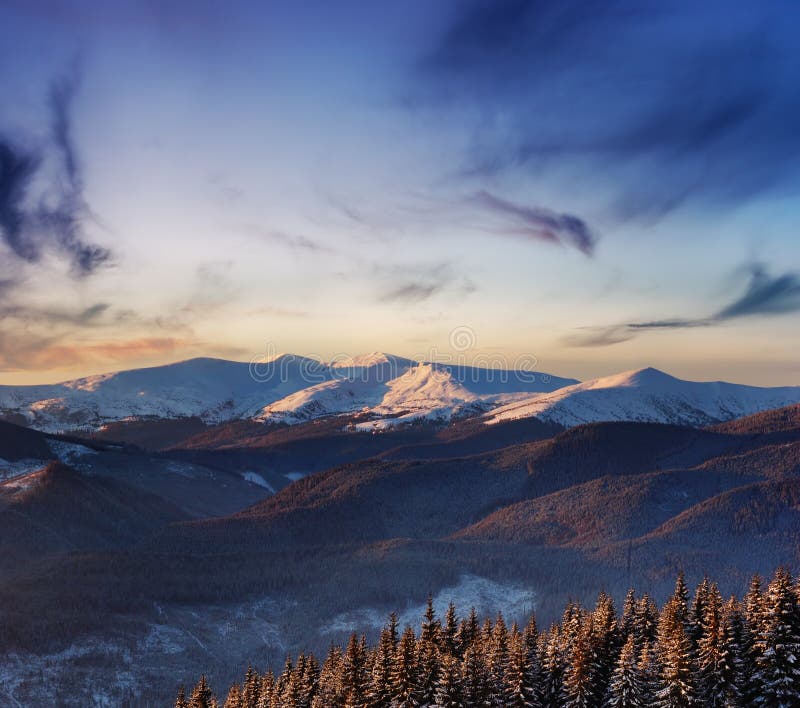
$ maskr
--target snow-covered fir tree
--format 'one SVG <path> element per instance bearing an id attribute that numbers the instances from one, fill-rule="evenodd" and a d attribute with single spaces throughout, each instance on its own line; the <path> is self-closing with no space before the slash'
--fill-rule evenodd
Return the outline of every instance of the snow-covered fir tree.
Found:
<path id="1" fill-rule="evenodd" d="M 621 651 L 610 681 L 605 705 L 609 708 L 647 708 L 648 696 L 640 674 L 639 663 L 636 651 L 635 636 L 630 632 Z"/>

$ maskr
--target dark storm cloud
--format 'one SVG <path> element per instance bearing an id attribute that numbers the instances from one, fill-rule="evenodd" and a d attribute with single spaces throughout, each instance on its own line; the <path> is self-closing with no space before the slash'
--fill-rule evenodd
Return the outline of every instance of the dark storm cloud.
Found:
<path id="1" fill-rule="evenodd" d="M 510 227 L 505 230 L 535 239 L 573 246 L 587 255 L 592 255 L 595 243 L 595 238 L 586 223 L 581 219 L 570 214 L 557 213 L 548 209 L 519 205 L 483 190 L 468 197 L 468 202 L 510 220 Z"/>
<path id="2" fill-rule="evenodd" d="M 38 263 L 47 251 L 56 250 L 68 258 L 73 273 L 78 277 L 90 275 L 109 260 L 111 255 L 108 249 L 89 242 L 85 235 L 85 224 L 91 215 L 84 197 L 81 164 L 74 144 L 71 111 L 80 76 L 76 69 L 53 83 L 49 97 L 52 145 L 50 149 L 25 149 L 9 137 L 0 135 L 0 236 L 3 242 L 16 257 L 29 263 Z M 31 192 L 42 175 L 44 163 L 51 156 L 57 165 L 57 177 L 44 193 L 35 195 Z"/>
<path id="3" fill-rule="evenodd" d="M 643 4 L 634 0 L 490 0 L 459 4 L 451 24 L 421 65 L 427 103 L 468 105 L 481 117 L 474 129 L 476 138 L 463 167 L 465 175 L 490 176 L 508 170 L 539 172 L 548 168 L 571 169 L 609 186 L 614 209 L 621 217 L 656 217 L 688 203 L 734 204 L 795 180 L 800 170 L 800 90 L 800 51 L 791 30 L 800 18 L 800 6 L 789 2 L 731 4 L 720 0 Z"/>
<path id="4" fill-rule="evenodd" d="M 681 329 L 716 326 L 727 321 L 749 317 L 775 315 L 800 312 L 800 274 L 791 271 L 779 276 L 771 276 L 762 264 L 752 263 L 745 269 L 749 279 L 743 294 L 715 313 L 707 317 L 697 318 L 677 318 L 629 323 L 602 327 L 587 327 L 565 337 L 562 341 L 569 346 L 584 347 L 606 346 L 626 341 L 647 330 Z"/>

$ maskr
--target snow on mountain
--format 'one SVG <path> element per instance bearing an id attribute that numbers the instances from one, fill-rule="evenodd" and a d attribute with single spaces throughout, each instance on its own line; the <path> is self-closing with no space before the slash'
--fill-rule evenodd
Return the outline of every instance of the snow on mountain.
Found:
<path id="1" fill-rule="evenodd" d="M 720 382 L 694 382 L 681 380 L 653 368 L 643 368 L 568 386 L 553 392 L 531 396 L 496 408 L 486 415 L 486 422 L 490 424 L 527 417 L 535 417 L 569 427 L 591 422 L 624 420 L 658 422 L 693 425 L 702 425 L 728 420 L 761 411 L 800 402 L 800 386 L 764 388 Z"/>
<path id="2" fill-rule="evenodd" d="M 292 355 L 284 355 L 253 367 L 247 363 L 208 358 L 199 358 L 162 366 L 123 371 L 49 385 L 19 386 L 0 386 L 0 411 L 22 415 L 32 425 L 42 430 L 55 431 L 72 428 L 93 428 L 110 421 L 141 417 L 177 418 L 195 415 L 211 422 L 254 415 L 267 403 L 280 399 L 313 383 L 330 378 L 330 369 L 314 360 Z"/>
<path id="3" fill-rule="evenodd" d="M 478 412 L 534 391 L 548 391 L 575 381 L 532 372 L 511 371 L 434 363 L 422 363 L 385 354 L 374 353 L 334 364 L 334 379 L 300 391 L 265 407 L 257 419 L 294 423 L 324 416 L 360 412 L 371 419 L 358 425 L 359 429 L 383 428 L 420 419 L 446 420 L 468 412 Z"/>
<path id="4" fill-rule="evenodd" d="M 297 423 L 320 417 L 361 411 L 379 405 L 388 390 L 389 383 L 403 375 L 415 365 L 414 361 L 382 354 L 372 354 L 331 363 L 332 379 L 306 388 L 268 405 L 256 416 L 256 420 L 292 423 Z"/>
<path id="5" fill-rule="evenodd" d="M 538 373 L 505 371 L 439 364 L 425 364 L 381 352 L 372 353 L 326 363 L 290 354 L 281 355 L 255 365 L 209 358 L 198 358 L 167 365 L 97 375 L 51 385 L 0 386 L 0 413 L 20 415 L 31 425 L 45 431 L 98 428 L 107 422 L 139 418 L 162 418 L 199 417 L 210 423 L 240 418 L 296 423 L 324 416 L 363 411 L 406 419 L 423 416 L 447 418 L 477 402 L 495 405 L 500 394 L 519 394 L 549 390 L 575 382 Z"/>

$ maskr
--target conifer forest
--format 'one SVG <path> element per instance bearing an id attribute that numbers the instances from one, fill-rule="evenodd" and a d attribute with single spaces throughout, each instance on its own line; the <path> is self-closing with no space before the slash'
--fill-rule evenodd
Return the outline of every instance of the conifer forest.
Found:
<path id="1" fill-rule="evenodd" d="M 502 614 L 481 619 L 473 608 L 464 615 L 451 603 L 444 617 L 437 617 L 430 598 L 419 628 L 400 627 L 393 612 L 374 644 L 354 633 L 344 647 L 333 644 L 322 661 L 310 653 L 287 658 L 284 666 L 261 673 L 249 666 L 242 679 L 218 697 L 204 675 L 191 690 L 179 689 L 174 708 L 411 708 L 431 706 L 446 708 L 494 707 L 587 708 L 681 708 L 689 706 L 791 708 L 800 705 L 800 583 L 781 567 L 767 584 L 754 575 L 744 598 L 724 598 L 713 580 L 705 578 L 691 594 L 681 572 L 672 594 L 660 609 L 648 595 L 629 590 L 619 611 L 610 597 L 602 592 L 591 610 L 569 602 L 559 623 L 540 628 L 533 614 L 523 626 L 506 622 Z"/>

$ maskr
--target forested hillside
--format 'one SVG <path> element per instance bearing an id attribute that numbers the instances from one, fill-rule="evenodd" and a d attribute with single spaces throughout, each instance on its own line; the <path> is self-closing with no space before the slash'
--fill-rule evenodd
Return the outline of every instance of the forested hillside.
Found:
<path id="1" fill-rule="evenodd" d="M 745 597 L 724 599 L 715 583 L 704 578 L 691 597 L 681 573 L 671 596 L 660 609 L 650 596 L 629 591 L 619 614 L 611 598 L 602 592 L 591 610 L 569 602 L 559 623 L 540 629 L 533 614 L 524 626 L 507 626 L 502 614 L 480 621 L 474 609 L 461 618 L 452 603 L 443 618 L 437 618 L 430 600 L 419 630 L 401 626 L 393 613 L 374 645 L 363 636 L 353 633 L 345 647 L 333 645 L 322 663 L 310 653 L 288 658 L 282 670 L 262 674 L 249 667 L 242 681 L 230 687 L 223 702 L 217 699 L 204 675 L 188 695 L 181 687 L 174 708 L 297 708 L 442 706 L 451 708 L 479 706 L 603 707 L 614 708 L 706 706 L 770 706 L 788 708 L 800 705 L 800 586 L 786 569 L 778 569 L 767 587 L 754 575 Z"/>

